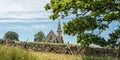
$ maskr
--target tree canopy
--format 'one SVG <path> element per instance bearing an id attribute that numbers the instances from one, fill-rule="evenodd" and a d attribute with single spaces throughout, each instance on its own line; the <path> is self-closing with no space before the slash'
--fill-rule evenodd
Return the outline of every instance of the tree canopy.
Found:
<path id="1" fill-rule="evenodd" d="M 52 11 L 52 15 L 51 13 L 50 18 L 54 20 L 60 17 L 62 18 L 73 15 L 77 16 L 75 17 L 70 21 L 66 23 L 64 23 L 64 33 L 70 35 L 74 35 L 72 36 L 76 35 L 77 37 L 78 42 L 79 42 L 84 45 L 86 46 L 89 42 L 89 44 L 96 43 L 94 44 L 99 44 L 100 41 L 105 42 L 103 43 L 107 44 L 105 43 L 109 41 L 105 41 L 105 39 L 100 36 L 101 33 L 110 27 L 112 26 L 108 26 L 114 21 L 119 22 L 120 24 L 120 2 L 119 2 L 116 0 L 50 0 L 50 3 L 46 4 L 45 9 L 48 10 Z M 92 37 L 94 36 L 96 38 L 95 42 Z M 88 40 L 84 40 L 87 39 L 88 39 L 91 38 L 92 42 Z M 99 39 L 97 41 L 97 38 L 101 38 Z M 97 34 L 96 32 L 97 30 Z"/>
<path id="2" fill-rule="evenodd" d="M 112 33 L 110 35 L 109 33 L 110 39 L 108 39 L 108 43 L 110 47 L 115 48 L 120 48 L 120 28 L 116 30 Z"/>
<path id="3" fill-rule="evenodd" d="M 44 33 L 41 31 L 37 32 L 34 36 L 34 41 L 37 42 L 43 42 L 45 38 L 45 37 Z"/>
<path id="4" fill-rule="evenodd" d="M 19 37 L 18 33 L 11 31 L 7 31 L 9 32 L 6 32 L 3 38 L 6 39 L 11 40 L 15 40 L 19 41 L 18 37 L 19 39 Z"/>

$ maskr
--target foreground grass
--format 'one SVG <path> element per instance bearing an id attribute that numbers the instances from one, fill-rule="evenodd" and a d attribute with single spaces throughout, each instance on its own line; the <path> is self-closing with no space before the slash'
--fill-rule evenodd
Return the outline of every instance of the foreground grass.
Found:
<path id="1" fill-rule="evenodd" d="M 3 46 L 0 45 L 0 60 L 120 60 L 120 59 L 116 59 L 111 57 L 100 57 L 88 56 L 78 55 L 74 55 L 60 54 L 51 53 L 45 52 L 37 52 L 25 50 L 15 47 L 5 46 L 1 45 Z"/>
<path id="2" fill-rule="evenodd" d="M 48 53 L 40 52 L 31 52 L 32 54 L 38 57 L 38 60 L 120 60 L 120 59 L 116 58 L 118 59 L 115 58 L 109 57 L 102 57 L 88 56 L 76 55 L 72 55 L 60 54 L 50 53 L 46 52 Z"/>
<path id="3" fill-rule="evenodd" d="M 108 57 L 101 57 L 89 56 L 84 56 L 82 60 L 120 60 L 120 59 L 116 58 Z"/>
<path id="4" fill-rule="evenodd" d="M 3 46 L 0 45 L 0 60 L 36 60 L 36 57 L 31 55 L 29 52 L 15 47 Z"/>
<path id="5" fill-rule="evenodd" d="M 82 57 L 77 55 L 72 55 L 62 54 L 58 54 L 46 52 L 31 52 L 32 54 L 38 57 L 38 60 L 82 60 Z"/>
<path id="6" fill-rule="evenodd" d="M 72 56 L 73 55 L 59 54 L 51 53 L 45 52 L 47 53 L 43 52 L 45 53 L 41 52 L 38 52 L 30 51 L 22 49 L 15 47 L 6 46 L 0 45 L 0 60 L 81 60 L 83 59 L 79 56 L 74 56 L 76 55 Z"/>

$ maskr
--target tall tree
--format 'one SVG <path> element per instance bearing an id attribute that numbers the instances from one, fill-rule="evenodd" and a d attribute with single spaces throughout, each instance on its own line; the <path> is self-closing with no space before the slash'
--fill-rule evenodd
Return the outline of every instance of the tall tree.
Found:
<path id="1" fill-rule="evenodd" d="M 19 39 L 19 37 L 18 33 L 11 31 L 7 31 L 9 32 L 6 32 L 3 38 L 6 39 L 11 40 L 15 40 L 19 41 L 18 37 Z"/>
<path id="2" fill-rule="evenodd" d="M 112 33 L 108 35 L 110 36 L 110 39 L 108 41 L 108 45 L 112 48 L 120 48 L 120 28 L 116 30 Z"/>
<path id="3" fill-rule="evenodd" d="M 45 9 L 48 10 L 52 11 L 52 15 L 49 17 L 54 20 L 58 18 L 59 17 L 63 18 L 71 15 L 75 15 L 77 17 L 72 18 L 74 19 L 68 22 L 69 23 L 64 23 L 64 33 L 70 35 L 77 35 L 77 39 L 81 44 L 86 45 L 90 42 L 89 40 L 85 40 L 81 38 L 81 35 L 83 35 L 83 36 L 87 34 L 97 35 L 99 36 L 99 34 L 105 30 L 110 27 L 112 27 L 108 25 L 110 24 L 114 21 L 116 21 L 120 23 L 120 2 L 119 2 L 116 0 L 50 0 L 50 3 L 46 4 Z M 84 43 L 80 40 L 82 40 L 88 43 Z M 89 35 L 90 36 L 85 38 L 88 38 L 93 36 Z M 96 42 L 92 40 L 93 44 L 94 43 Z M 99 31 L 96 33 L 94 32 Z M 102 40 L 104 40 L 103 38 Z M 97 41 L 99 41 L 98 39 Z"/>
<path id="4" fill-rule="evenodd" d="M 45 38 L 45 36 L 43 32 L 41 31 L 40 31 L 34 35 L 34 41 L 37 42 L 43 42 Z"/>

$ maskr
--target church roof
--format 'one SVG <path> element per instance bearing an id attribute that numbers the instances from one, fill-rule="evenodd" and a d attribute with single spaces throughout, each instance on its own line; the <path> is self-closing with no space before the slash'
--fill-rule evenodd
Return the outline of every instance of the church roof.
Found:
<path id="1" fill-rule="evenodd" d="M 57 32 L 62 32 L 60 23 L 60 19 L 58 22 L 58 25 Z"/>
<path id="2" fill-rule="evenodd" d="M 55 36 L 56 36 L 52 30 L 51 30 L 47 36 L 46 39 L 51 33 Z"/>

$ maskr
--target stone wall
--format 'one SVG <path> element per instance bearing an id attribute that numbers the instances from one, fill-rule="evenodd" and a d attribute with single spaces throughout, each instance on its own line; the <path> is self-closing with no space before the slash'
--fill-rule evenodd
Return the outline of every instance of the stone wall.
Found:
<path id="1" fill-rule="evenodd" d="M 82 47 L 78 45 L 64 44 L 59 44 L 45 43 L 40 43 L 26 42 L 28 43 L 24 42 L 18 42 L 6 40 L 0 40 L 0 44 L 5 45 L 13 46 L 17 46 L 25 49 L 28 49 L 36 51 L 47 52 L 59 53 L 64 54 L 70 54 L 77 55 L 81 54 L 85 55 L 100 56 L 109 56 L 116 57 L 120 57 L 120 51 L 118 50 L 109 49 L 97 48 L 83 47 Z"/>

